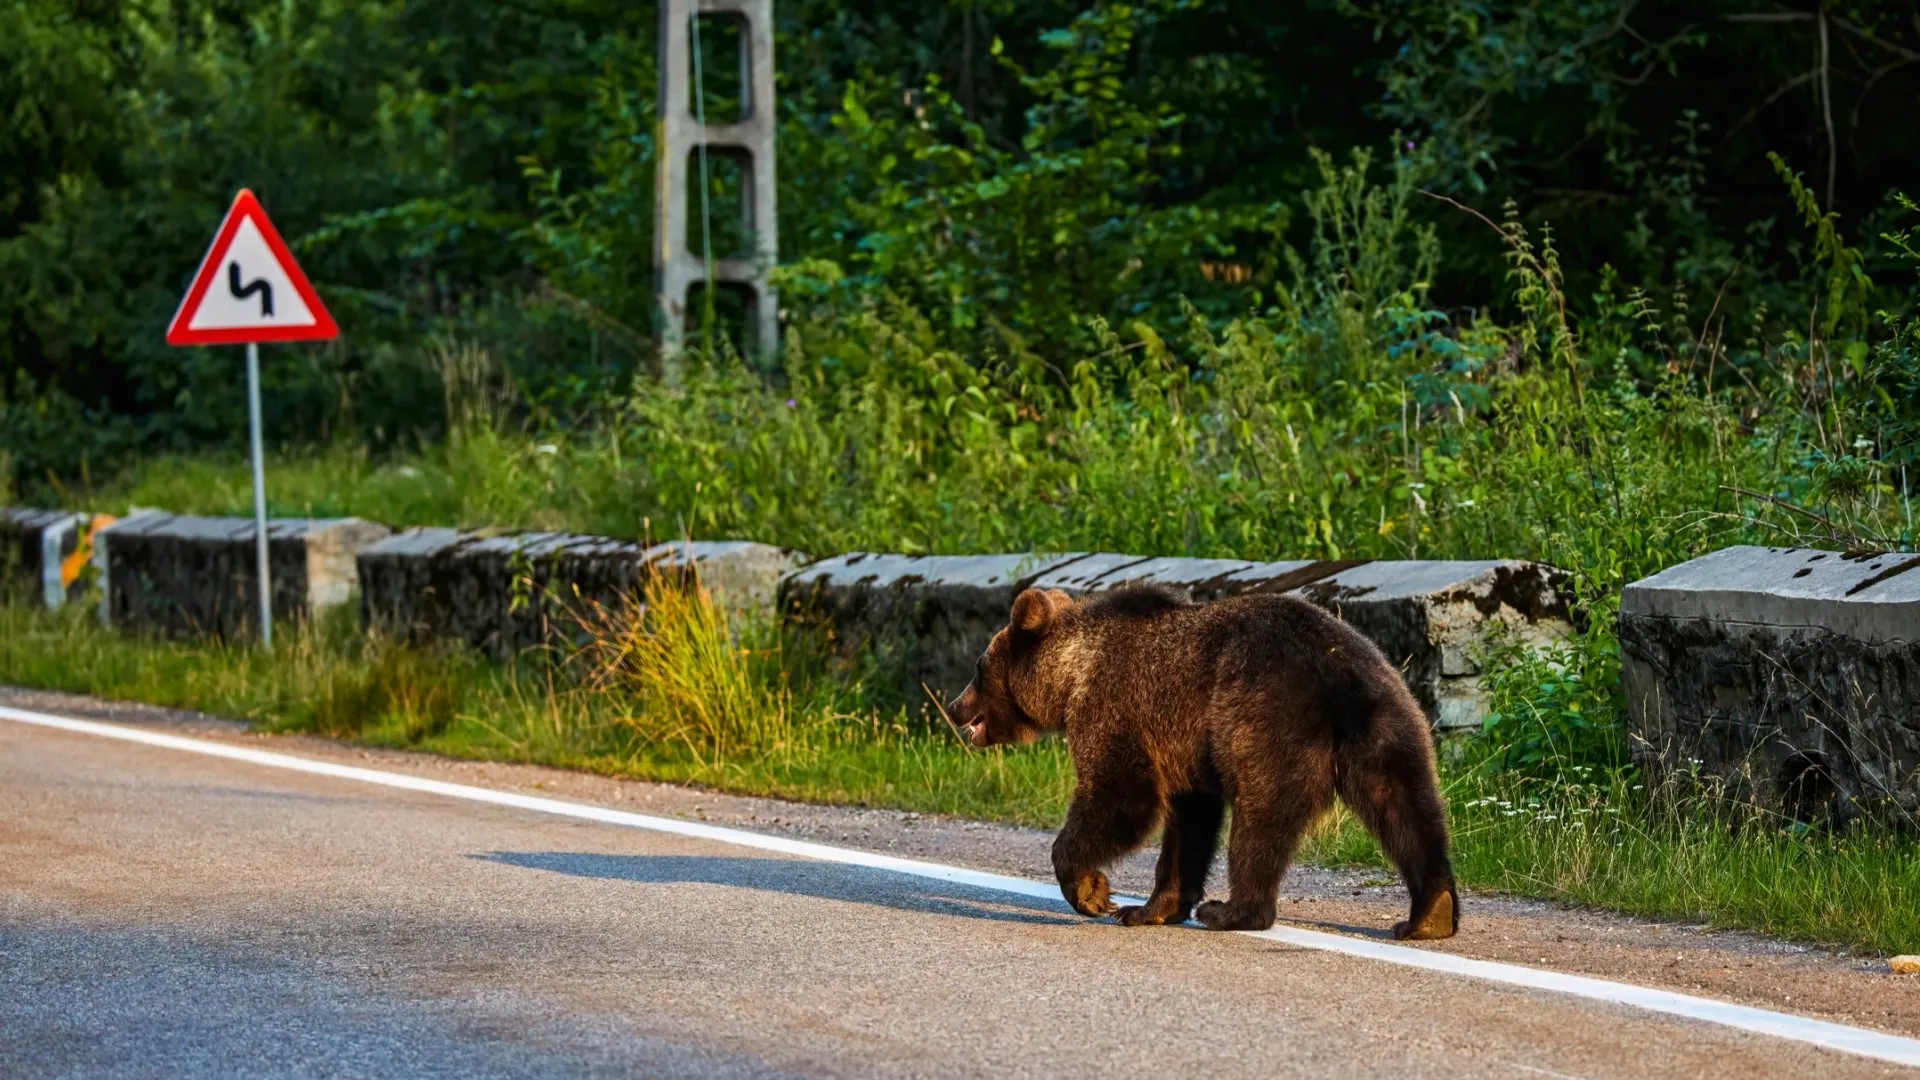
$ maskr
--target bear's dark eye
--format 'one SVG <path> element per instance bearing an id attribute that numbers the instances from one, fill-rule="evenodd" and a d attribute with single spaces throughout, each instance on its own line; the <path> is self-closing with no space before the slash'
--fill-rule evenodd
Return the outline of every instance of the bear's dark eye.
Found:
<path id="1" fill-rule="evenodd" d="M 984 689 L 986 684 L 986 666 L 984 660 L 984 656 L 976 661 L 976 668 L 974 676 L 974 681 L 976 685 Z"/>

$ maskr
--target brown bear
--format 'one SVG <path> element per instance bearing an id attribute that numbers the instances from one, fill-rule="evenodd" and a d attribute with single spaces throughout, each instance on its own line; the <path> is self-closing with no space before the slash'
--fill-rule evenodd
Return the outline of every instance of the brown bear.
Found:
<path id="1" fill-rule="evenodd" d="M 1428 722 L 1400 675 L 1372 642 L 1331 614 L 1298 597 L 1250 594 L 1201 604 L 1170 588 L 1138 585 L 1076 602 L 1060 591 L 1024 590 L 978 662 L 972 682 L 948 707 L 953 720 L 976 746 L 1029 741 L 1044 732 L 1064 730 L 1078 779 L 1065 824 L 1053 847 L 1053 864 L 1067 902 L 1087 917 L 1113 914 L 1125 925 L 1180 923 L 1191 915 L 1210 929 L 1266 929 L 1275 921 L 1277 888 L 1302 835 L 1339 797 L 1364 822 L 1396 865 L 1411 896 L 1410 917 L 1393 928 L 1397 939 L 1445 938 L 1457 931 L 1458 904 Z M 1164 835 L 1152 894 L 1145 904 L 1115 909 L 1102 868 L 1143 844 L 1157 823 Z M 1224 813 L 1231 806 L 1227 900 L 1201 902 Z"/>

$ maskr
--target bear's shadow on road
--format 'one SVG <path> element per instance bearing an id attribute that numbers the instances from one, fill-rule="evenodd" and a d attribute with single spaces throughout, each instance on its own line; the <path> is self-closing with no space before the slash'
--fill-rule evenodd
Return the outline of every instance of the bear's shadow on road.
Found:
<path id="1" fill-rule="evenodd" d="M 557 851 L 531 852 L 497 851 L 468 857 L 505 865 L 588 878 L 651 884 L 709 884 L 876 905 L 903 911 L 1036 924 L 1071 925 L 1087 921 L 1039 900 L 874 869 L 821 862 L 746 856 L 628 855 Z"/>

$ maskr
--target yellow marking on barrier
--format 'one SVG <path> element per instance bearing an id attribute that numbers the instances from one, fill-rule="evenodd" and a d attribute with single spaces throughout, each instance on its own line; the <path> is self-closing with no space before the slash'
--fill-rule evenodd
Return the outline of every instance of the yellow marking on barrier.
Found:
<path id="1" fill-rule="evenodd" d="M 63 588 L 70 589 L 91 560 L 92 539 L 94 532 L 118 520 L 114 515 L 96 514 L 78 532 L 74 551 L 63 559 L 60 570 L 60 580 Z"/>

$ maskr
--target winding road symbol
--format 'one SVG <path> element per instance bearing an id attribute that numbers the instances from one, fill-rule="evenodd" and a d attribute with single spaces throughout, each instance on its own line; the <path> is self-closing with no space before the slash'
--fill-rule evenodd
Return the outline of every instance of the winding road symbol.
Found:
<path id="1" fill-rule="evenodd" d="M 271 317 L 273 313 L 272 287 L 268 281 L 263 278 L 257 278 L 243 286 L 240 265 L 237 260 L 228 263 L 227 283 L 230 294 L 236 299 L 243 300 L 256 293 L 261 294 L 261 314 L 263 318 Z"/>
<path id="2" fill-rule="evenodd" d="M 194 278 L 167 328 L 166 342 L 175 346 L 221 345 L 330 340 L 338 337 L 339 328 L 253 193 L 244 189 L 239 191 L 196 270 Z"/>

